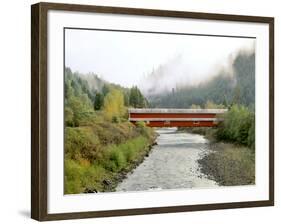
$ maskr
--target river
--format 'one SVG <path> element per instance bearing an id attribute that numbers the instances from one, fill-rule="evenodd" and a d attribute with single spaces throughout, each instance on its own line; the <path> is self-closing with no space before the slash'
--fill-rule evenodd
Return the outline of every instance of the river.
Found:
<path id="1" fill-rule="evenodd" d="M 152 149 L 148 157 L 135 169 L 117 186 L 116 191 L 138 191 L 153 190 L 168 189 L 191 188 L 205 188 L 216 187 L 218 186 L 216 182 L 207 178 L 206 176 L 199 171 L 197 160 L 205 154 L 210 152 L 208 148 L 208 140 L 201 135 L 181 132 L 177 132 L 177 128 L 162 128 L 156 130 L 159 135 L 157 138 L 157 144 Z"/>

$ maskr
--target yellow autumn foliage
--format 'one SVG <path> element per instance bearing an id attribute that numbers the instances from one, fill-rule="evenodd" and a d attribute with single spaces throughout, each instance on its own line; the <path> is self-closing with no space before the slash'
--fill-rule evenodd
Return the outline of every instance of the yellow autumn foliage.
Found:
<path id="1" fill-rule="evenodd" d="M 112 121 L 114 117 L 117 118 L 123 117 L 126 111 L 124 104 L 124 96 L 122 92 L 120 90 L 116 89 L 111 89 L 109 93 L 105 96 L 103 108 L 105 118 L 110 121 Z"/>

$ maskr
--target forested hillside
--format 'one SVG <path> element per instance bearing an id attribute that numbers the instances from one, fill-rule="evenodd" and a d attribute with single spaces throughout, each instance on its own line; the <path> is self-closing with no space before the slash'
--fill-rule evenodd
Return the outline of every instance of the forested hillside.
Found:
<path id="1" fill-rule="evenodd" d="M 247 52 L 239 52 L 231 64 L 231 68 L 227 69 L 223 69 L 210 79 L 197 85 L 186 85 L 181 87 L 173 88 L 170 91 L 155 95 L 148 96 L 151 106 L 156 107 L 179 108 L 190 108 L 192 104 L 198 105 L 202 107 L 206 104 L 207 101 L 211 101 L 217 104 L 222 104 L 226 106 L 234 104 L 241 104 L 254 109 L 255 101 L 255 54 Z M 159 77 L 159 85 L 161 85 L 161 80 Z"/>
<path id="2" fill-rule="evenodd" d="M 106 82 L 93 74 L 87 76 L 78 73 L 74 73 L 67 67 L 65 73 L 65 194 L 74 193 L 108 191 L 114 191 L 114 188 L 120 176 L 129 171 L 144 158 L 154 140 L 155 136 L 153 130 L 140 123 L 135 126 L 128 121 L 127 107 L 146 107 L 148 102 L 137 87 L 126 88 Z"/>

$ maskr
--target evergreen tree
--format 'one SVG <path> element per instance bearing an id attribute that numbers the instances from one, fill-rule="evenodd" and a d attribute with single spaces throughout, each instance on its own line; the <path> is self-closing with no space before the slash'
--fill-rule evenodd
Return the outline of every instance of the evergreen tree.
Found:
<path id="1" fill-rule="evenodd" d="M 105 84 L 104 85 L 102 89 L 102 93 L 104 97 L 105 96 L 110 92 L 110 88 L 109 85 Z"/>
<path id="2" fill-rule="evenodd" d="M 102 107 L 104 102 L 104 98 L 102 94 L 101 93 L 97 93 L 95 97 L 94 105 L 94 109 L 96 110 L 100 110 Z"/>
<path id="3" fill-rule="evenodd" d="M 147 106 L 147 102 L 145 98 L 142 94 L 140 90 L 139 90 L 137 86 L 133 86 L 130 91 L 129 101 L 130 105 L 136 108 L 142 108 Z"/>

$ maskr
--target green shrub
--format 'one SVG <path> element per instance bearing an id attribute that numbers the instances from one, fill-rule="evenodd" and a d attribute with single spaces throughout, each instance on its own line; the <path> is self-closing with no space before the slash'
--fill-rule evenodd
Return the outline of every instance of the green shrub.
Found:
<path id="1" fill-rule="evenodd" d="M 235 105 L 231 107 L 231 108 L 227 113 L 223 115 L 224 121 L 220 123 L 217 129 L 216 136 L 218 140 L 222 140 L 234 142 L 240 144 L 245 145 L 252 148 L 254 147 L 254 133 L 255 117 L 254 113 L 250 111 L 247 107 L 236 105 Z"/>
<path id="2" fill-rule="evenodd" d="M 81 166 L 76 162 L 72 160 L 68 159 L 65 159 L 64 163 L 65 165 L 65 171 L 64 175 L 65 175 L 64 189 L 65 194 L 70 194 L 79 193 L 83 191 L 82 182 L 83 170 Z"/>
<path id="3" fill-rule="evenodd" d="M 254 116 L 252 116 L 251 125 L 249 129 L 248 134 L 247 144 L 253 151 L 255 148 L 255 120 Z"/>
<path id="4" fill-rule="evenodd" d="M 68 126 L 73 127 L 74 125 L 73 117 L 74 119 L 74 114 L 71 108 L 66 106 L 65 109 L 64 116 L 65 114 L 65 122 L 66 126 Z"/>
<path id="5" fill-rule="evenodd" d="M 83 190 L 88 189 L 90 189 L 98 191 L 103 191 L 104 186 L 103 185 L 103 181 L 107 179 L 109 179 L 110 174 L 108 174 L 104 168 L 98 164 L 94 164 L 84 169 L 84 172 L 80 178 L 82 179 L 82 182 Z"/>
<path id="6" fill-rule="evenodd" d="M 119 168 L 117 169 L 121 169 L 126 166 L 126 162 L 127 162 L 125 157 L 123 153 L 124 152 L 118 149 L 119 148 L 114 148 L 111 152 L 110 156 L 110 160 L 112 160 L 117 164 L 115 165 Z"/>
<path id="7" fill-rule="evenodd" d="M 113 116 L 112 119 L 112 123 L 119 123 L 119 119 L 120 120 L 117 116 Z"/>
<path id="8" fill-rule="evenodd" d="M 93 165 L 84 165 L 76 161 L 70 159 L 66 159 L 65 162 L 65 193 L 68 194 L 82 193 L 83 192 L 87 189 L 92 189 L 98 191 L 103 191 L 104 186 L 103 185 L 103 181 L 106 179 L 110 178 L 110 176 L 103 167 L 97 164 Z"/>
<path id="9" fill-rule="evenodd" d="M 146 125 L 144 121 L 138 121 L 137 120 L 136 125 L 138 128 L 142 128 L 142 129 L 146 128 Z"/>
<path id="10" fill-rule="evenodd" d="M 111 145 L 106 148 L 103 153 L 103 155 L 99 161 L 99 162 L 104 168 L 114 172 L 117 171 L 121 170 L 126 167 L 131 163 L 140 158 L 147 152 L 148 148 L 147 146 L 149 142 L 146 138 L 142 137 L 137 137 L 137 138 L 130 140 L 125 143 L 118 145 Z"/>
<path id="11" fill-rule="evenodd" d="M 91 161 L 95 159 L 97 154 L 101 148 L 99 140 L 91 128 L 87 127 L 82 127 L 72 128 L 69 127 L 65 128 L 65 154 L 67 158 L 69 158 L 79 160 L 80 158 L 84 158 L 89 160 Z"/>
<path id="12" fill-rule="evenodd" d="M 129 139 L 135 138 L 136 137 L 140 135 L 140 134 L 135 126 L 129 122 L 117 123 L 105 122 L 100 123 L 92 124 L 91 126 L 94 132 L 98 137 L 101 144 L 102 145 L 104 146 L 112 144 L 120 144 L 127 141 Z"/>
<path id="13" fill-rule="evenodd" d="M 153 130 L 152 128 L 146 126 L 145 122 L 141 121 L 137 121 L 139 122 L 136 122 L 136 126 L 139 133 L 143 136 L 145 136 L 145 137 L 150 139 L 154 137 Z"/>
<path id="14" fill-rule="evenodd" d="M 135 155 L 134 150 L 134 146 L 130 141 L 129 143 L 122 146 L 122 150 L 126 159 L 126 161 L 133 161 L 135 156 L 133 155 Z"/>

